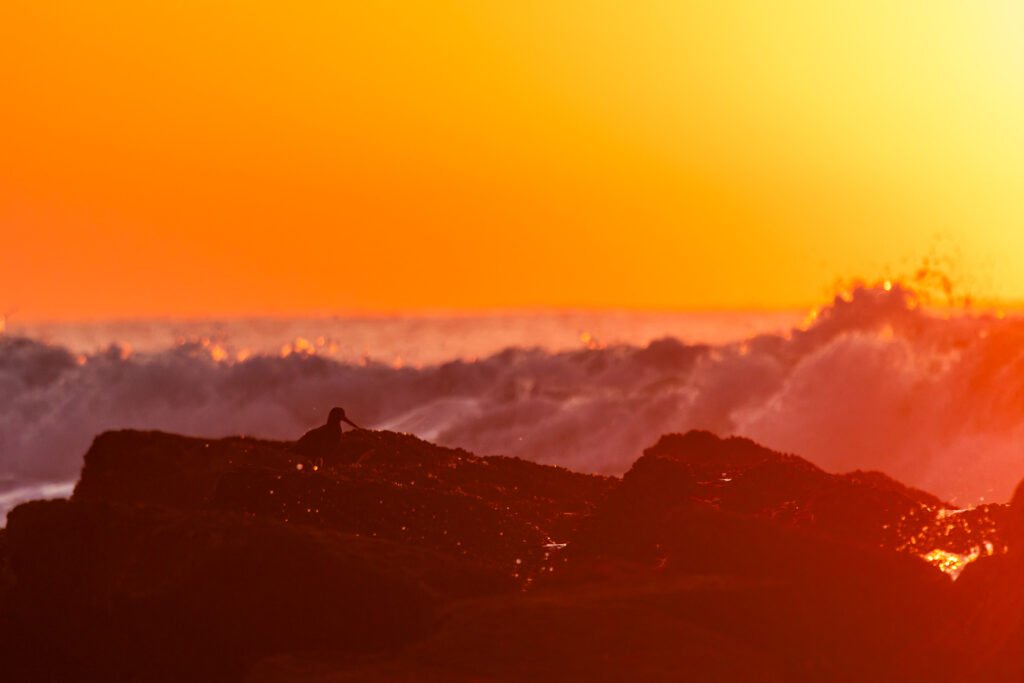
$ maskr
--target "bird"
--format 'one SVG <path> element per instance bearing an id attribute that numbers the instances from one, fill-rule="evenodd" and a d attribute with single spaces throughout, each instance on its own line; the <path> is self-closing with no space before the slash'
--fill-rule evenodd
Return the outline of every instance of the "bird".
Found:
<path id="1" fill-rule="evenodd" d="M 330 411 L 326 424 L 308 431 L 295 443 L 294 450 L 301 455 L 312 458 L 321 458 L 334 454 L 339 445 L 342 432 L 341 421 L 346 423 L 357 429 L 363 429 L 348 419 L 343 408 L 335 407 Z"/>

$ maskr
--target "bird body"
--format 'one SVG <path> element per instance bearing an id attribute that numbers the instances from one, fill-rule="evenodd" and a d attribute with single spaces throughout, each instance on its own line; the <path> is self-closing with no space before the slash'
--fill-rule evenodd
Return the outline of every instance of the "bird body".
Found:
<path id="1" fill-rule="evenodd" d="M 326 424 L 306 432 L 295 444 L 294 450 L 301 455 L 311 458 L 323 458 L 334 454 L 340 444 L 342 431 L 341 422 L 343 421 L 355 428 L 361 429 L 347 418 L 342 408 L 336 407 L 330 411 Z"/>

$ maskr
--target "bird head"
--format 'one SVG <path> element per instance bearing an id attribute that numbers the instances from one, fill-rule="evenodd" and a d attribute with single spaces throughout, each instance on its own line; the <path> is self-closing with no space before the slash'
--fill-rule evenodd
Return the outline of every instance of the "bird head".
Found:
<path id="1" fill-rule="evenodd" d="M 329 414 L 328 424 L 340 424 L 342 421 L 357 429 L 361 429 L 360 427 L 348 419 L 343 408 L 339 407 L 333 407 Z"/>

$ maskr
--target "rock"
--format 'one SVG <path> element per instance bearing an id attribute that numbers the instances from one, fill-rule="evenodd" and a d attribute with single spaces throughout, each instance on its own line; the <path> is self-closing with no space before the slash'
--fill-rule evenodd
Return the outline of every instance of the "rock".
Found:
<path id="1" fill-rule="evenodd" d="M 771 644 L 770 650 L 781 678 L 807 677 L 812 680 L 890 680 L 888 673 L 910 665 L 914 679 L 944 660 L 944 653 L 908 647 L 905 634 L 914 633 L 918 642 L 929 642 L 944 629 L 944 610 L 952 598 L 954 585 L 916 556 L 897 550 L 886 525 L 895 525 L 908 510 L 942 503 L 936 499 L 877 476 L 828 474 L 797 456 L 776 453 L 744 439 L 721 439 L 705 432 L 665 436 L 641 457 L 583 527 L 568 554 L 572 580 L 620 584 L 639 580 L 670 583 L 686 576 L 717 576 L 747 583 L 743 595 L 721 596 L 718 602 L 706 595 L 695 595 L 688 609 L 696 623 L 717 625 L 726 634 L 745 632 L 751 641 Z M 841 635 L 821 625 L 843 623 Z"/>
<path id="2" fill-rule="evenodd" d="M 948 516 L 941 526 L 934 522 L 953 508 L 930 494 L 904 486 L 881 473 L 859 471 L 848 474 L 829 474 L 798 456 L 778 453 L 741 438 L 722 439 L 708 432 L 694 431 L 684 434 L 665 435 L 633 464 L 619 487 L 596 514 L 593 526 L 607 526 L 604 532 L 593 529 L 589 533 L 608 533 L 634 545 L 641 543 L 645 532 L 668 516 L 686 515 L 685 509 L 713 510 L 756 521 L 870 549 L 906 550 L 923 553 L 938 547 L 968 551 L 971 546 L 986 542 L 1002 543 L 991 516 L 1000 517 L 1001 511 L 988 509 L 958 517 Z M 658 545 L 663 533 L 654 529 L 649 542 Z"/>
<path id="3" fill-rule="evenodd" d="M 1024 556 L 1024 480 L 1016 488 L 1009 507 L 1009 513 L 1005 524 L 1006 532 L 1006 542 L 1012 555 Z"/>
<path id="4" fill-rule="evenodd" d="M 442 594 L 471 594 L 485 586 L 493 591 L 495 582 L 441 556 L 380 541 L 353 538 L 300 526 L 218 513 L 190 513 L 158 508 L 129 507 L 117 504 L 55 501 L 22 505 L 11 514 L 7 534 L 17 590 L 12 604 L 25 635 L 36 650 L 37 660 L 106 680 L 129 680 L 154 669 L 205 679 L 239 674 L 250 660 L 283 651 L 366 651 L 395 647 L 421 634 L 433 618 Z"/>
<path id="5" fill-rule="evenodd" d="M 504 577 L 525 580 L 541 569 L 547 545 L 563 541 L 617 481 L 507 457 L 479 457 L 462 450 L 442 448 L 405 434 L 358 430 L 344 433 L 338 455 L 319 466 L 290 451 L 287 444 L 238 438 L 218 440 L 194 439 L 159 433 L 124 431 L 100 435 L 86 455 L 82 476 L 73 496 L 75 501 L 104 501 L 198 510 L 221 510 L 420 546 L 455 555 Z"/>
<path id="6" fill-rule="evenodd" d="M 86 455 L 82 476 L 71 501 L 35 502 L 15 508 L 0 539 L 0 646 L 29 672 L 68 680 L 126 680 L 159 670 L 171 680 L 230 680 L 240 677 L 255 662 L 289 652 L 364 653 L 394 649 L 426 633 L 443 603 L 475 596 L 515 592 L 537 569 L 551 535 L 565 534 L 614 482 L 509 458 L 484 458 L 435 446 L 405 435 L 367 432 L 345 437 L 339 459 L 316 469 L 281 443 L 238 438 L 218 440 L 185 438 L 161 433 L 122 431 L 99 436 Z"/>
<path id="7" fill-rule="evenodd" d="M 997 680 L 1013 680 L 1020 668 L 1021 562 L 1012 554 L 976 562 L 956 585 L 915 556 L 934 542 L 959 547 L 998 536 L 1009 514 L 999 507 L 966 513 L 878 473 L 830 474 L 795 456 L 773 452 L 745 439 L 721 439 L 705 432 L 664 436 L 621 480 L 575 473 L 513 458 L 481 457 L 391 432 L 354 431 L 343 434 L 337 452 L 322 463 L 300 458 L 287 443 L 240 438 L 200 440 L 155 432 L 122 431 L 100 435 L 86 454 L 82 477 L 70 501 L 33 502 L 14 509 L 0 538 L 0 652 L 5 680 L 149 681 L 600 680 L 953 680 L 982 661 Z"/>

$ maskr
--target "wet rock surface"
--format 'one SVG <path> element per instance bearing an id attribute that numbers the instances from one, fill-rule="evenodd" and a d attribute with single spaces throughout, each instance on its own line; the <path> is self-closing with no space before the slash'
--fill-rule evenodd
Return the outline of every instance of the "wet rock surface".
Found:
<path id="1" fill-rule="evenodd" d="M 621 479 L 585 475 L 513 458 L 482 457 L 390 432 L 355 431 L 344 434 L 337 452 L 315 461 L 298 456 L 287 443 L 242 438 L 198 439 L 153 432 L 123 431 L 100 435 L 86 455 L 81 479 L 71 500 L 27 503 L 13 510 L 0 537 L 0 648 L 5 680 L 100 681 L 463 681 L 666 680 L 739 681 L 846 680 L 958 680 L 963 671 L 988 671 L 987 680 L 1015 680 L 1021 665 L 1022 562 L 1013 550 L 1021 502 L 965 512 L 878 473 L 829 474 L 796 456 L 776 453 L 744 439 L 722 439 L 705 432 L 665 436 Z M 986 548 L 955 583 L 920 557 L 934 546 L 953 554 Z"/>

